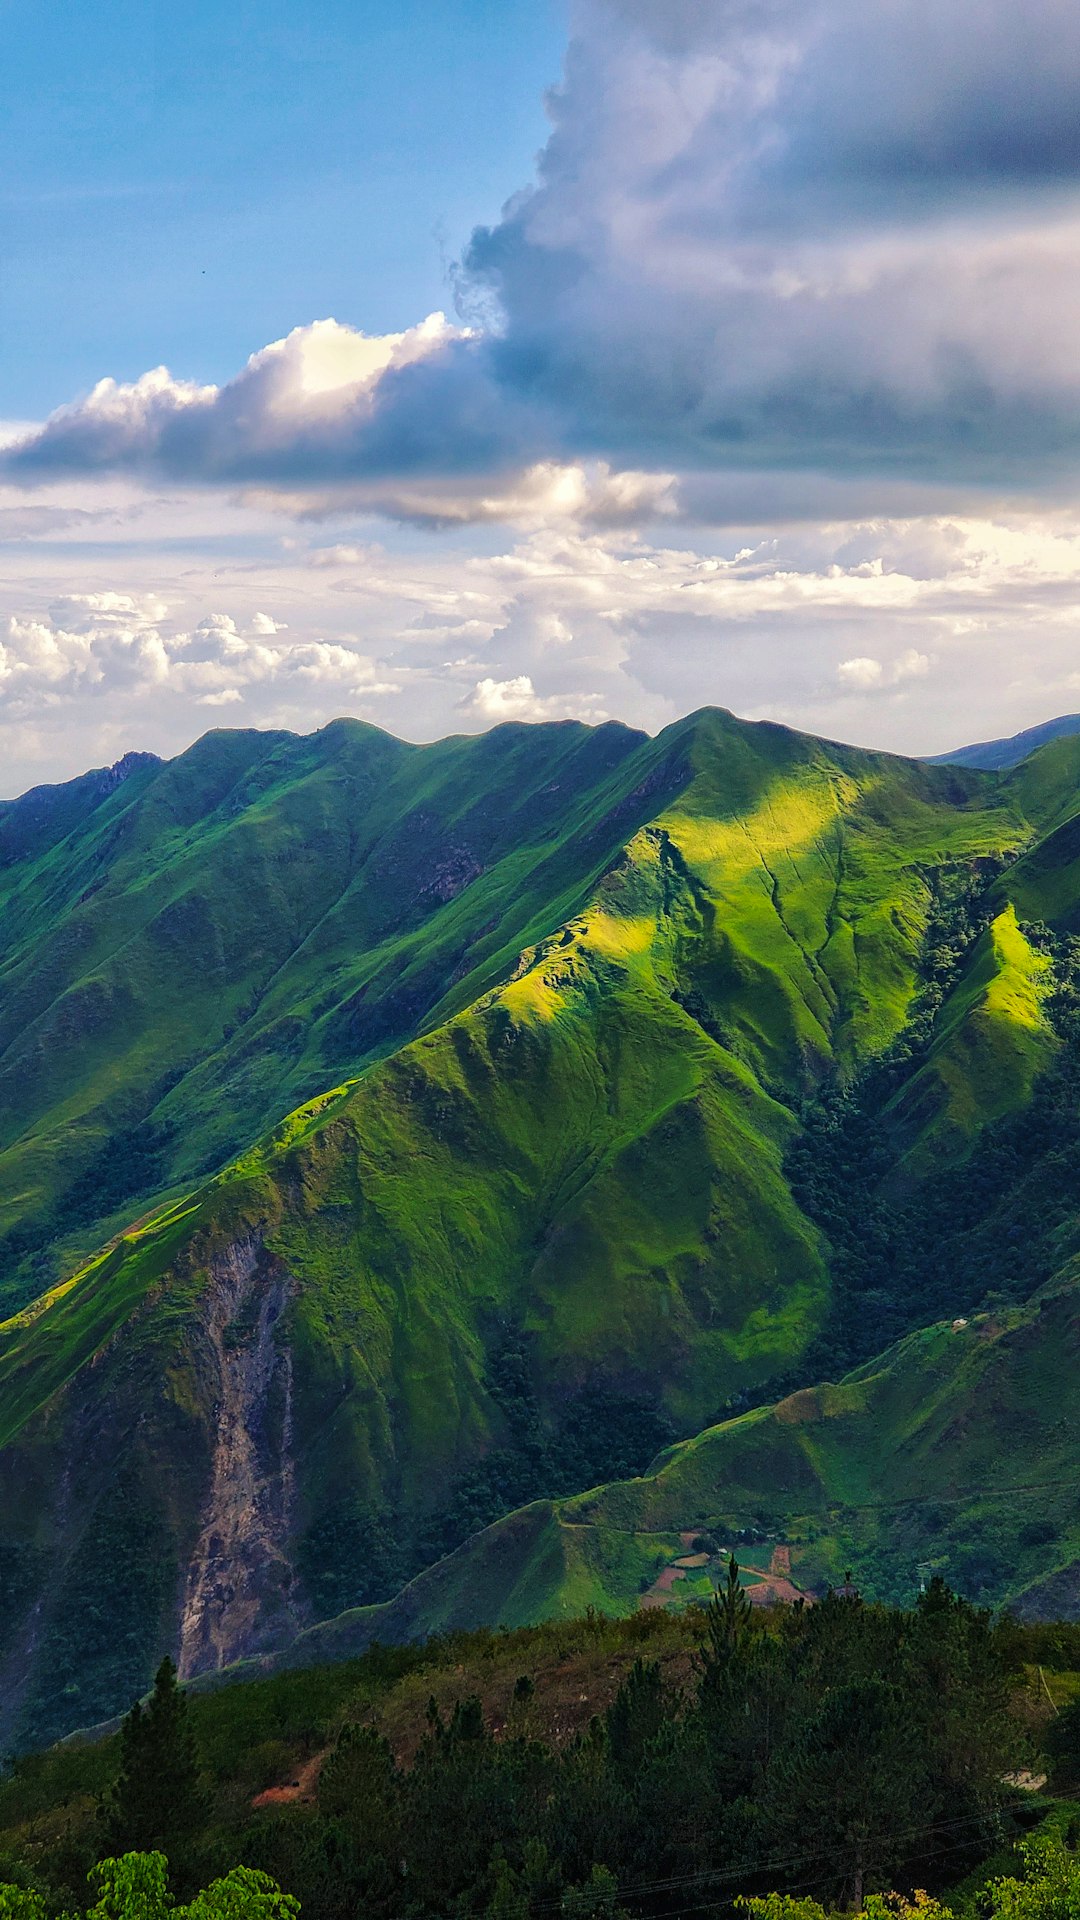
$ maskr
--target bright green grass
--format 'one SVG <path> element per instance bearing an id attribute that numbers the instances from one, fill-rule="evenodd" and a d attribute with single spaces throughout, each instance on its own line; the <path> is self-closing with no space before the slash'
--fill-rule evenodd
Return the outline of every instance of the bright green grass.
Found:
<path id="1" fill-rule="evenodd" d="M 307 740 L 286 735 L 212 734 L 174 762 L 136 776 L 78 818 L 58 800 L 56 840 L 15 835 L 9 809 L 0 813 L 0 918 L 0 1204 L 6 1229 L 23 1228 L 23 1246 L 59 1233 L 73 1260 L 96 1242 L 93 1175 L 77 1222 L 64 1220 L 64 1194 L 108 1152 L 115 1129 L 150 1124 L 162 1138 L 160 1165 L 131 1189 L 132 1197 L 203 1174 L 304 1099 L 341 1080 L 508 971 L 525 942 L 569 913 L 622 840 L 651 809 L 646 797 L 678 782 L 677 753 L 658 756 L 641 736 L 616 727 L 506 727 L 491 735 L 417 750 L 356 723 L 337 723 Z"/>
<path id="2" fill-rule="evenodd" d="M 1010 904 L 998 915 L 976 945 L 967 968 L 939 1015 L 934 1041 L 923 1067 L 911 1077 L 893 1103 L 894 1116 L 902 1128 L 919 1127 L 915 1141 L 906 1158 L 906 1176 L 930 1169 L 943 1156 L 963 1155 L 982 1126 L 1027 1104 L 1036 1078 L 1050 1064 L 1058 1044 L 1042 1006 L 1053 973 L 1048 957 L 1034 950 L 1019 928 L 1014 907 Z"/>

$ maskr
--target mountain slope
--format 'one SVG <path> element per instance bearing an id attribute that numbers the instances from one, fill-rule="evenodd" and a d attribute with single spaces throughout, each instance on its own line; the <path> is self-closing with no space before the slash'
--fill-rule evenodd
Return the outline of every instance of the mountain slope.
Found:
<path id="1" fill-rule="evenodd" d="M 213 733 L 170 764 L 135 755 L 113 771 L 0 808 L 0 1208 L 7 1232 L 0 1250 L 0 1296 L 18 1305 L 101 1241 L 103 1224 L 160 1192 L 181 1189 L 222 1164 L 290 1108 L 403 1041 L 501 975 L 523 942 L 570 913 L 622 842 L 681 781 L 676 759 L 623 727 L 508 726 L 486 736 L 414 749 L 359 723 L 339 722 L 312 736 Z"/>
<path id="2" fill-rule="evenodd" d="M 1009 1602 L 1023 1617 L 1080 1617 L 1080 1518 L 1074 1497 L 1080 1463 L 1080 1417 L 1073 1384 L 1080 1359 L 1080 1275 L 1077 1264 L 1025 1306 L 921 1330 L 837 1385 L 809 1388 L 711 1429 L 661 1455 L 645 1476 L 558 1502 L 540 1501 L 494 1525 L 416 1580 L 393 1602 L 347 1614 L 303 1632 L 280 1659 L 287 1664 L 342 1657 L 372 1643 L 420 1637 L 470 1624 L 520 1626 L 593 1608 L 615 1615 L 634 1611 L 646 1590 L 668 1604 L 705 1597 L 723 1575 L 723 1553 L 733 1548 L 746 1567 L 768 1567 L 779 1545 L 786 1581 L 819 1594 L 851 1570 L 867 1596 L 904 1604 L 932 1572 L 988 1603 Z"/>
<path id="3" fill-rule="evenodd" d="M 192 766 L 143 770 L 105 858 L 105 800 L 73 847 L 68 833 L 20 892 L 9 963 L 30 995 L 37 951 L 60 980 L 69 947 L 84 970 L 59 994 L 45 980 L 42 1022 L 125 971 L 124 1071 L 189 1006 L 212 1037 L 234 974 L 269 926 L 285 925 L 288 959 L 264 984 L 238 1051 L 226 1036 L 158 1104 L 182 1103 L 181 1156 L 322 1071 L 317 1093 L 194 1193 L 165 1207 L 0 1328 L 0 1695 L 6 1736 L 40 1737 L 110 1713 L 142 1683 L 163 1643 L 194 1673 L 279 1646 L 351 1597 L 376 1599 L 531 1492 L 566 1492 L 646 1462 L 664 1436 L 709 1426 L 733 1399 L 804 1369 L 844 1293 L 835 1241 L 792 1186 L 791 1157 L 823 1082 L 851 1083 L 923 1017 L 927 1044 L 897 1069 L 895 1149 L 918 1165 L 919 1138 L 946 1118 L 952 1158 L 970 1151 L 983 1122 L 1022 1103 L 1059 1041 L 1042 1014 L 1045 966 L 1008 907 L 1014 856 L 1066 810 L 1067 770 L 1032 785 L 872 755 L 707 711 L 649 742 L 615 729 L 500 729 L 486 740 L 417 750 L 347 727 L 302 743 L 212 735 Z M 984 903 L 927 1014 L 924 952 L 942 881 L 965 874 Z M 72 1113 L 50 1109 L 58 1153 L 99 1108 L 97 1073 L 116 1074 L 117 1032 L 75 1029 Z M 196 989 L 229 904 L 240 895 L 238 928 L 208 1014 Z M 176 968 L 150 964 L 181 902 Z M 922 1071 L 930 1088 L 904 1109 L 905 1080 Z M 108 882 L 79 906 L 96 856 Z M 433 863 L 454 897 L 430 904 Z M 283 1022 L 296 1036 L 292 1054 L 270 1043 Z M 146 842 L 153 859 L 124 871 Z"/>

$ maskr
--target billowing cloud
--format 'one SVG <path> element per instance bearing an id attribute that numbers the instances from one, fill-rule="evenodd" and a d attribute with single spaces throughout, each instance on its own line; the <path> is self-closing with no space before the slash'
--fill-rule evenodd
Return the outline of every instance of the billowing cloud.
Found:
<path id="1" fill-rule="evenodd" d="M 674 467 L 798 465 L 830 471 L 870 468 L 926 474 L 1042 472 L 1078 445 L 1080 381 L 1072 345 L 1080 310 L 1080 144 L 1074 111 L 1080 77 L 1080 17 L 1058 0 L 1038 0 L 1021 14 L 1000 0 L 896 0 L 874 8 L 848 0 L 730 0 L 654 9 L 635 0 L 582 0 L 564 88 L 554 98 L 555 125 L 535 188 L 520 197 L 497 227 L 474 238 L 468 265 L 505 316 L 499 363 L 509 384 L 566 413 L 611 458 L 648 447 Z"/>
<path id="2" fill-rule="evenodd" d="M 191 708 L 236 704 L 271 691 L 275 697 L 303 695 L 305 688 L 331 689 L 344 704 L 397 691 L 397 681 L 379 675 L 371 659 L 357 647 L 315 638 L 291 645 L 271 640 L 285 625 L 259 613 L 244 627 L 225 612 L 208 612 L 188 631 L 171 620 L 169 606 L 156 595 L 97 592 L 59 596 L 42 616 L 10 616 L 0 632 L 0 723 L 20 722 L 74 703 L 155 695 Z"/>
<path id="3" fill-rule="evenodd" d="M 1080 12 L 1066 0 L 886 0 L 576 0 L 565 78 L 550 100 L 553 128 L 534 183 L 510 201 L 500 222 L 475 234 L 456 277 L 463 326 L 437 316 L 379 339 L 326 319 L 263 348 L 220 389 L 153 370 L 129 385 L 107 379 L 2 453 L 9 477 L 119 471 L 238 488 L 309 514 L 351 506 L 437 526 L 546 517 L 604 526 L 680 513 L 705 521 L 722 510 L 710 476 L 814 476 L 882 476 L 895 482 L 1074 486 L 1080 439 L 1080 119 Z"/>
<path id="4" fill-rule="evenodd" d="M 458 704 L 460 710 L 488 725 L 514 720 L 532 721 L 573 718 L 594 722 L 608 718 L 598 697 L 590 694 L 539 697 L 529 676 L 518 675 L 503 681 L 488 676 L 480 680 Z"/>
<path id="5" fill-rule="evenodd" d="M 104 377 L 85 398 L 60 408 L 42 426 L 15 440 L 2 455 L 8 477 L 34 479 L 56 474 L 127 471 L 202 484 L 337 482 L 354 475 L 427 468 L 444 432 L 444 423 L 432 422 L 425 447 L 418 413 L 415 446 L 385 445 L 384 413 L 393 411 L 395 385 L 455 348 L 467 349 L 471 334 L 437 313 L 405 332 L 373 337 L 329 318 L 301 328 L 255 353 L 234 379 L 221 387 L 176 378 L 161 366 L 126 384 Z"/>
<path id="6" fill-rule="evenodd" d="M 890 664 L 871 656 L 858 656 L 841 662 L 836 672 L 843 687 L 860 692 L 896 686 L 906 679 L 925 677 L 931 670 L 931 661 L 929 656 L 913 648 L 903 650 Z"/>

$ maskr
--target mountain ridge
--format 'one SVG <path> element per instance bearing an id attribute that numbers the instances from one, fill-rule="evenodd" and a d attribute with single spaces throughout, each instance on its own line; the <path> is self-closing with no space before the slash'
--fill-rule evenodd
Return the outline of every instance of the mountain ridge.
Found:
<path id="1" fill-rule="evenodd" d="M 527 934 L 530 914 L 585 883 L 620 838 L 621 817 L 574 840 L 574 807 L 618 777 L 618 765 L 646 740 L 625 729 L 556 728 L 541 738 L 511 726 L 504 781 L 513 783 L 486 817 L 482 805 L 486 737 L 416 750 L 359 723 L 335 723 L 314 737 L 213 733 L 176 760 L 138 769 L 138 778 L 102 794 L 75 825 L 62 814 L 60 843 L 34 861 L 9 859 L 0 873 L 5 935 L 0 967 L 0 1143 L 12 1172 L 0 1197 L 28 1258 L 49 1236 L 49 1210 L 86 1215 L 85 1251 L 108 1210 L 95 1204 L 108 1184 L 92 1152 L 95 1136 L 105 1150 L 114 1187 L 119 1159 L 109 1140 L 126 1129 L 130 1164 L 116 1206 L 191 1180 L 225 1161 L 271 1121 L 369 1056 L 403 1040 L 475 963 L 499 970 L 499 925 L 504 951 Z M 472 789 L 472 815 L 441 838 L 434 806 L 450 815 Z M 356 844 L 350 821 L 367 808 L 368 844 Z M 62 1095 L 60 1127 L 50 1134 L 40 1123 Z M 633 807 L 633 780 L 610 804 Z M 532 804 L 540 816 L 518 831 L 522 807 Z M 530 778 L 551 791 L 530 795 Z M 468 889 L 470 911 L 454 908 Z M 28 1080 L 38 1106 L 27 1109 Z"/>

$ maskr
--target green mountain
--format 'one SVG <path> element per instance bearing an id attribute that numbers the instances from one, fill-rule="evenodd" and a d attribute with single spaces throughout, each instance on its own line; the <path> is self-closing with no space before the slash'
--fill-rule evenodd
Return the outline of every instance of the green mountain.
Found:
<path id="1" fill-rule="evenodd" d="M 941 1311 L 977 1308 L 990 1282 L 1018 1309 L 1064 1258 L 1071 1190 L 1053 1156 L 1072 1110 L 1080 742 L 1063 740 L 1004 776 L 902 761 L 705 711 L 650 740 L 621 728 L 517 727 L 419 749 L 345 722 L 312 737 L 214 734 L 172 763 L 138 762 L 0 811 L 4 899 L 0 1073 L 9 1314 L 0 1335 L 0 1736 L 25 1742 L 108 1716 L 140 1688 L 166 1645 L 190 1676 L 288 1646 L 327 1616 L 450 1578 L 495 1541 L 504 1589 L 563 1604 L 546 1572 L 563 1510 L 527 1503 L 638 1473 L 660 1449 L 812 1380 L 847 1370 Z M 644 1574 L 634 1549 L 618 1594 L 628 1605 Z M 469 1547 L 470 1535 L 523 1504 L 527 1510 Z M 486 1617 L 467 1571 L 471 1617 Z"/>
<path id="2" fill-rule="evenodd" d="M 213 732 L 171 763 L 130 755 L 115 768 L 0 806 L 0 1204 L 4 1227 L 0 1285 L 13 1305 L 33 1297 L 160 1191 L 187 1191 L 293 1108 L 473 999 L 512 965 L 523 943 L 573 912 L 625 839 L 681 784 L 676 752 L 657 756 L 643 736 L 615 726 L 504 727 L 487 736 L 415 749 L 357 722 L 337 722 L 313 736 Z"/>

